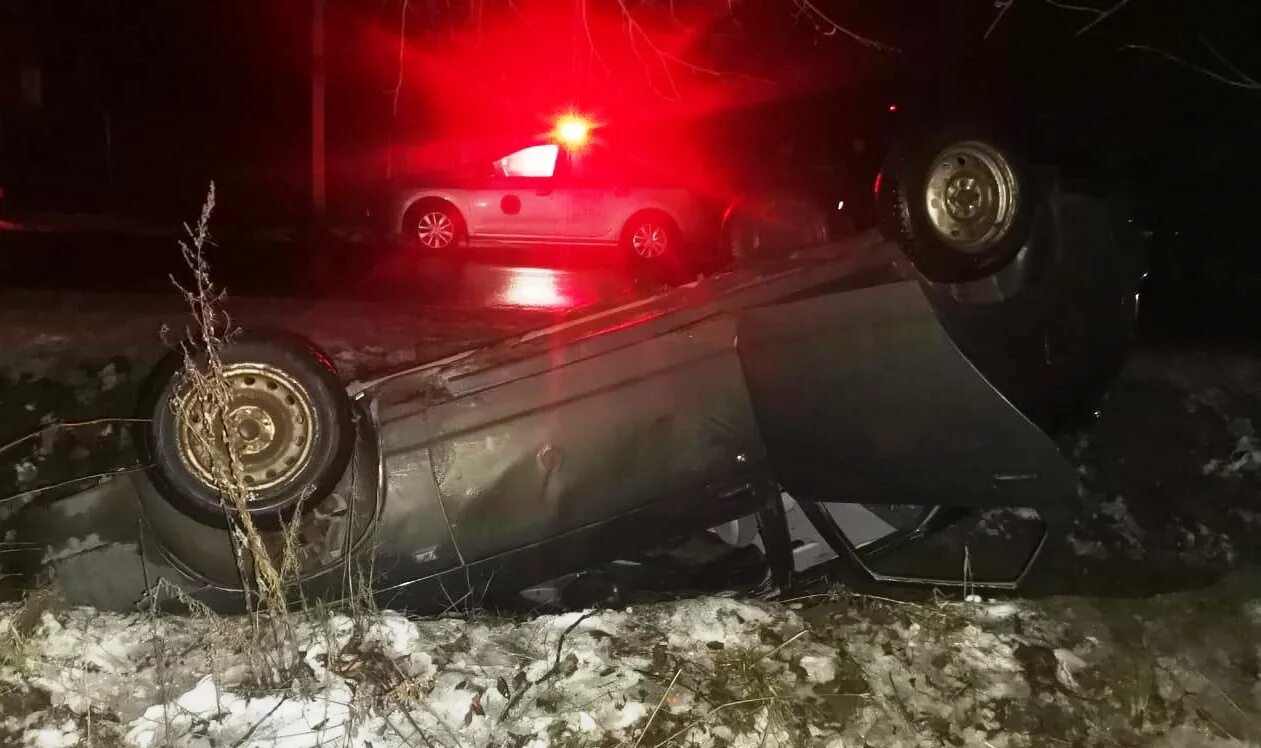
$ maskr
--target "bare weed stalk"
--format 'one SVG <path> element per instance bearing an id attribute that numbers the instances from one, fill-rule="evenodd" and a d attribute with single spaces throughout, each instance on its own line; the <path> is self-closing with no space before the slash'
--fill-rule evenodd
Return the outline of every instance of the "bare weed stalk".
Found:
<path id="1" fill-rule="evenodd" d="M 171 401 L 179 420 L 204 449 L 230 529 L 230 536 L 260 658 L 267 666 L 261 674 L 263 682 L 282 682 L 297 663 L 294 627 L 288 597 L 288 581 L 296 578 L 300 562 L 296 522 L 281 533 L 278 561 L 268 546 L 268 542 L 252 518 L 249 505 L 252 493 L 245 480 L 245 471 L 234 441 L 227 438 L 232 389 L 223 369 L 222 351 L 230 340 L 231 319 L 223 307 L 226 292 L 214 283 L 204 250 L 213 244 L 208 225 L 215 206 L 215 190 L 212 182 L 195 227 L 185 226 L 188 238 L 180 243 L 182 256 L 193 277 L 191 285 L 183 285 L 172 276 L 172 282 L 187 304 L 191 318 L 182 345 L 181 395 Z"/>

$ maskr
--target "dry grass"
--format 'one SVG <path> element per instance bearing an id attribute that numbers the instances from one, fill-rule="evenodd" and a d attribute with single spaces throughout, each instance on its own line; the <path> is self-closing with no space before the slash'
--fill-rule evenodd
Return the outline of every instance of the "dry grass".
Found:
<path id="1" fill-rule="evenodd" d="M 215 207 L 215 190 L 212 182 L 196 225 L 185 227 L 189 237 L 180 243 L 182 256 L 193 277 L 188 287 L 171 278 L 187 305 L 190 318 L 181 347 L 184 364 L 180 373 L 179 396 L 171 401 L 180 423 L 189 424 L 193 438 L 201 442 L 219 493 L 250 618 L 254 649 L 262 666 L 256 674 L 263 683 L 287 682 L 300 662 L 300 654 L 296 651 L 290 592 L 300 573 L 299 522 L 291 522 L 272 538 L 255 524 L 248 506 L 253 494 L 245 481 L 245 471 L 234 441 L 225 437 L 232 399 L 230 383 L 224 373 L 223 350 L 231 343 L 232 321 L 224 307 L 226 292 L 214 283 L 205 250 L 213 244 L 208 226 Z"/>

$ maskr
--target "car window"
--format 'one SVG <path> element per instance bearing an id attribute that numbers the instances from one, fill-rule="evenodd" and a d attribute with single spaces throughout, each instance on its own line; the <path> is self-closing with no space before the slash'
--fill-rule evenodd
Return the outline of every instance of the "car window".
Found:
<path id="1" fill-rule="evenodd" d="M 572 170 L 575 180 L 584 184 L 601 185 L 619 185 L 643 180 L 643 169 L 625 154 L 610 148 L 594 148 L 572 156 Z"/>
<path id="2" fill-rule="evenodd" d="M 669 187 L 679 186 L 685 181 L 679 175 L 686 165 L 662 160 L 651 151 L 644 149 L 594 147 L 571 156 L 569 167 L 573 183 L 592 188 Z"/>
<path id="3" fill-rule="evenodd" d="M 528 147 L 508 155 L 494 162 L 494 175 L 504 177 L 549 178 L 555 175 L 559 149 L 558 144 L 543 144 Z"/>

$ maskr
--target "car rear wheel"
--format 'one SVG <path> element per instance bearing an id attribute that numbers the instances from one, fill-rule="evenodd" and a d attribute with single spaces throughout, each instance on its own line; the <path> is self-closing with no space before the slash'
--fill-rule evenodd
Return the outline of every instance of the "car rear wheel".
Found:
<path id="1" fill-rule="evenodd" d="M 1006 266 L 1018 253 L 1030 235 L 1036 199 L 1030 171 L 1020 150 L 1004 138 L 977 129 L 951 128 L 936 134 L 915 136 L 892 151 L 881 174 L 878 201 L 884 233 L 899 243 L 919 271 L 929 280 L 940 283 L 970 282 L 987 277 Z"/>
<path id="2" fill-rule="evenodd" d="M 726 257 L 734 262 L 785 255 L 797 249 L 827 242 L 830 234 L 826 219 L 819 209 L 806 200 L 789 194 L 772 193 L 741 198 L 730 207 L 724 220 L 721 236 L 722 247 Z"/>
<path id="3" fill-rule="evenodd" d="M 354 448 L 354 425 L 350 402 L 327 355 L 300 337 L 281 333 L 249 333 L 225 343 L 220 353 L 222 390 L 193 385 L 186 372 L 184 350 L 174 350 L 161 360 L 142 387 L 139 414 L 151 422 L 136 429 L 139 454 L 158 493 L 179 511 L 203 524 L 224 528 L 240 512 L 236 504 L 223 498 L 236 488 L 244 491 L 246 510 L 254 522 L 264 528 L 275 528 L 298 512 L 313 508 L 333 490 L 345 471 Z M 192 358 L 199 370 L 205 371 L 206 357 L 203 353 Z"/>

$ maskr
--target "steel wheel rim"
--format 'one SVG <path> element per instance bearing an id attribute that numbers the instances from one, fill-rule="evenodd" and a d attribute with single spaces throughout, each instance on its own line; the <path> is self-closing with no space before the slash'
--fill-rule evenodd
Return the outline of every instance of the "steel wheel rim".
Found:
<path id="1" fill-rule="evenodd" d="M 654 259 L 663 256 L 668 249 L 669 242 L 668 233 L 664 227 L 656 224 L 645 223 L 638 226 L 631 237 L 631 245 L 637 255 L 645 259 Z"/>
<path id="2" fill-rule="evenodd" d="M 244 363 L 223 366 L 223 374 L 228 386 L 227 406 L 217 410 L 206 396 L 196 399 L 186 397 L 177 403 L 179 453 L 186 466 L 206 484 L 221 491 L 243 486 L 250 494 L 246 500 L 253 500 L 256 493 L 281 485 L 297 476 L 310 462 L 312 443 L 319 427 L 311 396 L 298 382 L 276 367 L 264 364 Z M 240 465 L 240 485 L 232 466 L 232 455 Z M 207 418 L 217 422 L 209 430 L 204 427 Z"/>
<path id="3" fill-rule="evenodd" d="M 417 236 L 421 243 L 428 248 L 437 249 L 445 248 L 453 241 L 455 234 L 454 221 L 443 211 L 434 211 L 422 215 L 417 223 L 416 230 Z"/>
<path id="4" fill-rule="evenodd" d="M 1020 196 L 1014 172 L 1008 159 L 990 145 L 976 141 L 965 141 L 950 145 L 933 158 L 926 183 L 925 204 L 930 224 L 941 239 L 961 251 L 973 253 L 982 252 L 1009 231 L 1014 221 Z"/>

